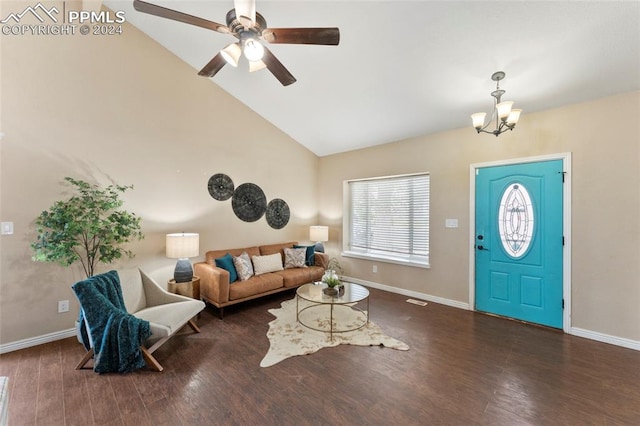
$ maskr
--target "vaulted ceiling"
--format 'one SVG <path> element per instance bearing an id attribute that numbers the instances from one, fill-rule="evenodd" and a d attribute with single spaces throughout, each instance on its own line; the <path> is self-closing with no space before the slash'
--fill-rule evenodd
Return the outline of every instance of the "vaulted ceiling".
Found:
<path id="1" fill-rule="evenodd" d="M 640 90 L 640 1 L 509 1 L 284 1 L 256 0 L 257 10 L 265 17 L 269 27 L 340 27 L 340 46 L 319 46 L 273 44 L 267 46 L 298 80 L 285 88 L 266 70 L 250 73 L 245 60 L 236 69 L 226 65 L 212 80 L 222 88 L 316 154 L 322 156 L 467 126 L 472 133 L 469 115 L 474 112 L 490 111 L 492 104 L 491 91 L 495 89 L 491 74 L 500 69 L 507 74 L 500 87 L 507 91 L 502 100 L 513 100 L 523 111 L 522 122 L 528 113 L 624 92 Z M 126 10 L 126 19 L 193 67 L 193 78 L 201 78 L 196 74 L 217 52 L 233 41 L 233 37 L 190 25 L 136 12 L 131 1 L 108 0 L 103 3 L 112 10 Z M 152 3 L 224 24 L 226 13 L 233 8 L 233 0 L 165 1 L 147 0 Z"/>

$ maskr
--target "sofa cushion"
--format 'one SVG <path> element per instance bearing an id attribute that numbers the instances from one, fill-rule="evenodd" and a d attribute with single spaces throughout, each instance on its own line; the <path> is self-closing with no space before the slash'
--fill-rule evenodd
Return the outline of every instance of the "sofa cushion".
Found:
<path id="1" fill-rule="evenodd" d="M 285 269 L 305 267 L 308 266 L 305 264 L 306 256 L 306 248 L 284 248 L 285 262 L 284 267 Z"/>
<path id="2" fill-rule="evenodd" d="M 254 274 L 253 268 L 251 260 L 246 252 L 243 252 L 241 255 L 233 257 L 233 261 L 239 280 L 243 281 L 247 280 L 253 276 Z"/>
<path id="3" fill-rule="evenodd" d="M 281 257 L 279 253 L 274 253 L 274 254 L 262 256 L 253 256 L 252 259 L 254 271 L 254 275 L 260 275 L 271 272 L 278 271 L 283 269 L 282 261 Z"/>
<path id="4" fill-rule="evenodd" d="M 234 256 L 238 256 L 245 252 L 249 255 L 249 257 L 256 255 L 261 255 L 259 247 L 255 246 L 250 247 L 219 250 L 215 250 L 207 251 L 205 255 L 205 261 L 210 264 L 215 265 L 215 259 L 220 258 L 224 256 L 228 253 Z"/>
<path id="5" fill-rule="evenodd" d="M 215 266 L 219 267 L 228 271 L 230 275 L 229 282 L 232 283 L 236 281 L 238 277 L 235 266 L 234 267 L 233 256 L 228 252 L 226 255 L 220 258 L 215 259 Z"/>
<path id="6" fill-rule="evenodd" d="M 283 243 L 267 245 L 261 246 L 259 247 L 260 255 L 268 255 L 278 253 L 281 255 L 282 263 L 284 263 L 284 248 L 288 247 L 289 248 L 293 248 L 295 242 L 286 242 L 288 243 Z"/>
<path id="7" fill-rule="evenodd" d="M 311 266 L 315 265 L 315 247 L 314 245 L 310 246 L 294 245 L 294 248 L 305 248 L 306 250 L 306 260 L 305 262 L 307 266 Z"/>
<path id="8" fill-rule="evenodd" d="M 275 273 L 269 273 L 262 275 L 254 276 L 245 281 L 240 281 L 229 287 L 229 300 L 235 300 L 256 295 L 283 287 L 283 277 L 278 275 Z"/>
<path id="9" fill-rule="evenodd" d="M 149 321 L 151 328 L 152 335 L 149 339 L 155 339 L 167 336 L 181 328 L 190 319 L 197 315 L 203 308 L 203 302 L 198 300 L 186 300 L 181 302 L 175 302 L 146 308 L 133 314 L 137 318 Z"/>
<path id="10" fill-rule="evenodd" d="M 272 273 L 282 276 L 284 287 L 289 288 L 296 287 L 307 283 L 311 283 L 315 281 L 319 281 L 322 277 L 324 271 L 321 267 L 313 266 L 312 267 L 288 269 Z"/>

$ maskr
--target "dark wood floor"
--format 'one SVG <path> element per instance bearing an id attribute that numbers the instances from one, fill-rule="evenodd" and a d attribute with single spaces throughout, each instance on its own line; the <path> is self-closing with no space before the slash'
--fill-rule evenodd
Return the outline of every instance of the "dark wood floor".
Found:
<path id="1" fill-rule="evenodd" d="M 293 357 L 267 369 L 258 366 L 268 348 L 267 325 L 273 317 L 266 311 L 293 297 L 292 292 L 226 309 L 224 322 L 219 320 L 210 306 L 197 321 L 203 333 L 194 335 L 188 328 L 154 353 L 166 369 L 162 374 L 143 370 L 127 375 L 99 375 L 90 370 L 73 370 L 84 351 L 74 338 L 0 355 L 0 375 L 10 377 L 9 425 L 23 425 L 275 425 L 412 425 L 417 424 L 566 425 L 640 425 L 640 352 L 583 339 L 542 328 L 431 303 L 426 308 L 405 303 L 406 297 L 371 289 L 371 319 L 388 334 L 405 342 L 412 348 L 408 352 L 379 347 L 337 346 L 306 356 Z"/>

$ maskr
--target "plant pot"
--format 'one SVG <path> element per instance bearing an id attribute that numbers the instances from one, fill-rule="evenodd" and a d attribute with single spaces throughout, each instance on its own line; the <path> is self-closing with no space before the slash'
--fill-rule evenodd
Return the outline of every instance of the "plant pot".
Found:
<path id="1" fill-rule="evenodd" d="M 344 295 L 345 290 L 344 285 L 340 284 L 332 287 L 327 287 L 323 289 L 323 293 L 328 296 L 335 296 L 340 297 Z"/>
<path id="2" fill-rule="evenodd" d="M 323 293 L 326 295 L 331 296 L 337 296 L 338 294 L 338 289 L 335 287 L 327 287 L 323 289 Z"/>

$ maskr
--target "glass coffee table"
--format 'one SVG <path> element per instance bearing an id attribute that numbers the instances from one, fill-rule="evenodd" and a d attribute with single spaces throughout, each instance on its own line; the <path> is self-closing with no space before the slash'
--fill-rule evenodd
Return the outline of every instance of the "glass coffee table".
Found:
<path id="1" fill-rule="evenodd" d="M 357 330 L 367 325 L 369 321 L 369 291 L 364 287 L 354 283 L 344 282 L 344 292 L 334 296 L 330 296 L 323 293 L 323 289 L 327 287 L 323 282 L 302 285 L 296 291 L 296 320 L 302 325 L 310 329 L 323 332 L 328 332 L 333 340 L 333 333 L 340 333 Z M 337 310 L 350 310 L 343 312 L 348 319 L 346 320 L 337 314 Z M 360 306 L 366 304 L 366 309 Z"/>

